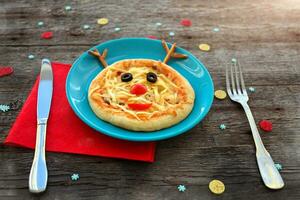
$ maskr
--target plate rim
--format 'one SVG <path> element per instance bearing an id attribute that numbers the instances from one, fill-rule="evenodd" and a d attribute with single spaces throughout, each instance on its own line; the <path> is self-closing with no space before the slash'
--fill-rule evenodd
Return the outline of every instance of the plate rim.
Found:
<path id="1" fill-rule="evenodd" d="M 101 45 L 105 45 L 114 42 L 125 40 L 147 40 L 162 41 L 158 39 L 152 39 L 140 37 L 124 37 L 110 40 L 97 44 L 80 54 L 72 64 L 67 76 L 65 84 L 66 92 L 67 99 L 73 111 L 76 115 L 78 117 L 87 125 L 95 130 L 100 134 L 104 134 L 111 137 L 124 140 L 131 141 L 142 142 L 157 141 L 175 137 L 179 135 L 184 133 L 193 128 L 206 117 L 212 106 L 214 97 L 213 93 L 214 91 L 214 84 L 211 76 L 208 70 L 202 62 L 189 51 L 180 47 L 175 47 L 185 51 L 189 53 L 193 58 L 197 62 L 202 66 L 202 68 L 208 76 L 208 80 L 212 88 L 212 92 L 208 101 L 208 105 L 203 113 L 201 117 L 194 121 L 188 126 L 186 126 L 175 133 L 171 134 L 167 134 L 149 138 L 149 137 L 136 138 L 136 137 L 125 136 L 122 134 L 113 133 L 105 130 L 93 125 L 88 119 L 80 114 L 77 110 L 71 99 L 68 83 L 70 82 L 70 74 L 74 69 L 74 65 L 79 62 L 79 61 L 88 51 L 98 47 Z M 171 45 L 170 42 L 166 44 Z M 136 131 L 126 130 L 129 131 L 134 132 Z M 167 129 L 171 127 L 165 128 Z"/>

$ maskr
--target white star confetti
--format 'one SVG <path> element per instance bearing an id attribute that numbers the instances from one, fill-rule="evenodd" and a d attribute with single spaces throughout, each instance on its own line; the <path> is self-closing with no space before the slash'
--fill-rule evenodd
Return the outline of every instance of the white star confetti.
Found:
<path id="1" fill-rule="evenodd" d="M 65 10 L 68 11 L 72 10 L 72 7 L 70 5 L 66 5 L 68 6 L 65 6 Z"/>
<path id="2" fill-rule="evenodd" d="M 249 87 L 248 90 L 253 93 L 254 91 L 255 93 L 255 88 L 253 87 Z"/>
<path id="3" fill-rule="evenodd" d="M 276 163 L 275 166 L 279 172 L 280 171 L 282 170 L 282 165 L 278 163 Z"/>
<path id="4" fill-rule="evenodd" d="M 237 61 L 237 59 L 236 58 L 232 58 L 231 61 L 232 63 L 236 63 Z"/>
<path id="5" fill-rule="evenodd" d="M 117 27 L 113 30 L 116 32 L 120 31 L 122 29 L 118 27 Z"/>
<path id="6" fill-rule="evenodd" d="M 218 127 L 222 130 L 225 130 L 226 129 L 226 125 L 224 124 L 222 124 Z"/>
<path id="7" fill-rule="evenodd" d="M 177 187 L 179 192 L 185 192 L 186 188 L 184 185 L 180 185 Z"/>
<path id="8" fill-rule="evenodd" d="M 171 37 L 175 36 L 175 33 L 174 32 L 169 32 L 169 36 L 173 36 Z"/>
<path id="9" fill-rule="evenodd" d="M 83 29 L 86 29 L 84 30 L 90 29 L 90 25 L 86 25 L 88 24 L 84 25 L 83 24 Z"/>
<path id="10" fill-rule="evenodd" d="M 79 174 L 72 174 L 71 178 L 73 182 L 74 181 L 77 181 L 79 178 Z"/>
<path id="11" fill-rule="evenodd" d="M 28 54 L 28 59 L 32 59 L 31 60 L 35 58 L 35 56 L 31 54 L 29 56 Z"/>
<path id="12" fill-rule="evenodd" d="M 215 27 L 214 29 L 213 27 L 213 32 L 219 32 L 221 30 L 217 27 Z"/>
<path id="13" fill-rule="evenodd" d="M 10 108 L 10 106 L 6 105 L 0 104 L 0 111 L 5 112 L 7 112 Z"/>
<path id="14" fill-rule="evenodd" d="M 42 21 L 40 21 L 36 24 L 39 26 L 43 26 L 44 24 L 44 22 Z"/>
<path id="15" fill-rule="evenodd" d="M 154 25 L 156 25 L 158 27 L 162 25 L 162 23 L 158 22 Z"/>

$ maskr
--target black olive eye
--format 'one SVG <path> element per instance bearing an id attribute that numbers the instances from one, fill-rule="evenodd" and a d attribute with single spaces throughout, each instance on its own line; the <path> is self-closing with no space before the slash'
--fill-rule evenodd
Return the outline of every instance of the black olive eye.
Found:
<path id="1" fill-rule="evenodd" d="M 132 80 L 133 78 L 131 73 L 125 73 L 121 75 L 121 80 L 124 82 L 128 82 Z"/>
<path id="2" fill-rule="evenodd" d="M 152 82 L 150 83 L 155 83 L 157 80 L 157 75 L 155 73 L 151 72 L 147 73 L 147 81 Z"/>

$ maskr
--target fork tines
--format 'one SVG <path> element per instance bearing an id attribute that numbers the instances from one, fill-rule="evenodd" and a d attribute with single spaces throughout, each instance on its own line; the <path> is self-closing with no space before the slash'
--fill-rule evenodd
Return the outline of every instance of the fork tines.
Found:
<path id="1" fill-rule="evenodd" d="M 226 84 L 227 92 L 232 99 L 233 94 L 234 95 L 247 95 L 247 92 L 245 86 L 242 72 L 241 67 L 239 61 L 232 61 L 231 64 L 227 64 L 226 67 Z"/>

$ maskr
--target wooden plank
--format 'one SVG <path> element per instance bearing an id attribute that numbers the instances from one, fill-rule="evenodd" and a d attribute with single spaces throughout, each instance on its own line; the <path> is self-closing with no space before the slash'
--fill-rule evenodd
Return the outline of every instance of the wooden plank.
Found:
<path id="1" fill-rule="evenodd" d="M 143 37 L 149 35 L 156 35 L 189 50 L 204 63 L 211 73 L 216 89 L 225 89 L 225 65 L 233 58 L 239 59 L 243 67 L 247 86 L 255 86 L 256 92 L 251 94 L 249 103 L 257 122 L 262 119 L 270 119 L 273 123 L 273 132 L 267 133 L 261 132 L 262 139 L 275 162 L 283 163 L 282 175 L 287 185 L 283 190 L 274 192 L 267 189 L 261 181 L 255 158 L 255 151 L 249 126 L 244 113 L 239 105 L 233 103 L 228 99 L 223 101 L 215 100 L 208 116 L 194 128 L 181 136 L 158 143 L 156 162 L 152 164 L 121 160 L 85 156 L 54 153 L 47 153 L 49 180 L 47 192 L 41 195 L 33 195 L 28 192 L 28 177 L 33 155 L 32 150 L 4 146 L 0 144 L 0 199 L 7 199 L 174 199 L 300 199 L 300 178 L 299 117 L 300 89 L 299 85 L 300 75 L 300 43 L 299 36 L 300 4 L 293 0 L 263 2 L 256 0 L 241 1 L 197 0 L 186 1 L 174 0 L 143 2 L 137 0 L 123 1 L 82 1 L 62 2 L 52 1 L 2 0 L 0 4 L 0 65 L 12 65 L 15 69 L 14 75 L 0 78 L 0 103 L 8 103 L 16 99 L 25 100 L 39 72 L 41 58 L 48 56 L 51 60 L 72 63 L 80 54 L 94 45 L 112 39 L 122 37 Z M 0 113 L 0 142 L 4 140 L 19 111 Z M 226 188 L 225 193 L 218 197 L 208 191 L 208 182 L 215 178 L 224 181 Z M 54 31 L 54 37 L 50 40 L 40 40 L 40 34 L 44 31 Z M 110 23 L 102 27 L 96 24 L 96 18 L 105 17 L 110 18 Z M 199 43 L 207 43 L 211 45 L 211 52 L 201 52 L 198 48 Z M 192 27 L 182 27 L 179 23 L 182 18 L 192 19 Z M 80 180 L 74 183 L 70 180 L 71 173 L 80 173 Z M 176 188 L 178 184 L 185 184 L 188 190 L 184 193 L 179 193 Z M 224 132 L 219 129 L 220 123 L 225 123 L 228 127 Z M 72 7 L 72 11 L 66 12 L 63 7 L 69 3 Z M 45 27 L 37 27 L 37 21 L 44 21 Z M 85 30 L 81 27 L 85 24 L 91 25 L 91 29 Z M 27 58 L 30 53 L 37 57 L 33 61 Z M 216 33 L 211 30 L 215 27 L 219 27 L 220 31 Z M 155 22 L 162 22 L 162 27 L 156 27 Z M 171 31 L 175 32 L 174 38 L 167 35 Z M 120 27 L 121 31 L 115 32 L 114 27 Z"/>

